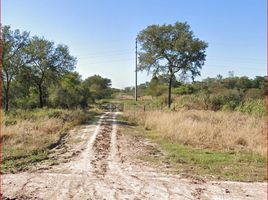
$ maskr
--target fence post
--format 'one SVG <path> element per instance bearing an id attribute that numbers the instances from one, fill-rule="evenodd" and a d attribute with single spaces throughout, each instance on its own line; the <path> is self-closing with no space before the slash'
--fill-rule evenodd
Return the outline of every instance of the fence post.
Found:
<path id="1" fill-rule="evenodd" d="M 144 108 L 143 109 L 145 113 L 146 109 L 145 105 L 144 104 Z"/>

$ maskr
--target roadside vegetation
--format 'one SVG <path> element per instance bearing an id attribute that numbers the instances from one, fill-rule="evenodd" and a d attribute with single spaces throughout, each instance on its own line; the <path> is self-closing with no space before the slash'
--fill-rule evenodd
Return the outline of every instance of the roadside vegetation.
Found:
<path id="1" fill-rule="evenodd" d="M 172 88 L 173 89 L 171 110 L 178 110 L 182 109 L 189 110 L 201 110 L 224 111 L 230 112 L 231 111 L 237 111 L 263 117 L 266 117 L 266 96 L 267 80 L 266 76 L 258 76 L 252 79 L 245 77 L 236 77 L 230 71 L 230 76 L 225 78 L 220 75 L 215 78 L 208 78 L 201 81 L 191 82 L 180 80 L 182 81 L 173 81 L 174 84 Z M 140 107 L 146 106 L 149 109 L 154 109 L 158 110 L 165 109 L 167 104 L 166 90 L 167 86 L 165 78 L 160 75 L 152 78 L 150 82 L 138 85 L 139 100 L 141 101 L 131 104 Z M 134 88 L 128 87 L 122 91 L 121 96 L 126 97 L 122 99 L 131 99 L 134 92 Z"/>
<path id="2" fill-rule="evenodd" d="M 50 150 L 60 144 L 63 137 L 65 137 L 69 129 L 77 125 L 90 122 L 99 113 L 95 111 L 69 110 L 57 109 L 37 109 L 33 110 L 18 110 L 5 114 L 3 124 L 3 136 L 2 134 L 3 142 L 3 168 L 4 172 L 13 172 L 25 170 L 42 160 L 47 159 Z"/>
<path id="3" fill-rule="evenodd" d="M 189 145 L 200 148 L 216 150 L 229 150 L 244 151 L 258 153 L 262 155 L 266 155 L 266 121 L 261 118 L 236 112 L 227 112 L 217 111 L 219 112 L 194 110 L 174 112 L 162 111 L 155 111 L 131 110 L 125 112 L 125 116 L 131 121 L 143 126 L 147 130 L 155 130 L 160 133 L 163 138 L 167 139 L 171 139 L 184 145 Z"/>
<path id="4" fill-rule="evenodd" d="M 204 176 L 213 179 L 247 181 L 266 181 L 266 124 L 264 119 L 246 114 L 243 114 L 238 112 L 234 113 L 192 110 L 188 111 L 173 112 L 167 111 L 155 111 L 129 110 L 124 113 L 124 118 L 129 122 L 137 125 L 140 133 L 139 136 L 148 138 L 158 143 L 163 150 L 168 154 L 163 157 L 157 158 L 150 156 L 141 157 L 140 159 L 156 164 L 163 163 L 168 163 L 179 174 Z"/>
<path id="5" fill-rule="evenodd" d="M 267 76 L 257 76 L 253 78 L 235 76 L 234 72 L 230 70 L 228 78 L 219 74 L 214 78 L 209 77 L 203 80 L 196 81 L 196 77 L 200 75 L 202 67 L 205 61 L 207 43 L 194 37 L 188 23 L 176 23 L 172 25 L 152 25 L 141 31 L 138 37 L 138 41 L 141 46 L 138 71 L 147 71 L 153 78 L 148 82 L 138 85 L 138 102 L 133 101 L 134 87 L 127 87 L 118 94 L 125 106 L 124 118 L 131 124 L 136 124 L 141 132 L 141 137 L 147 137 L 157 142 L 169 154 L 164 158 L 145 157 L 141 159 L 157 162 L 163 158 L 163 162 L 171 163 L 178 172 L 206 176 L 211 176 L 227 180 L 262 181 L 266 180 L 266 150 L 267 146 L 266 123 L 267 112 L 266 108 Z"/>
<path id="6" fill-rule="evenodd" d="M 97 100 L 111 97 L 111 94 L 117 90 L 111 88 L 111 80 L 97 75 L 92 76 L 82 80 L 81 75 L 74 71 L 76 64 L 76 58 L 70 54 L 68 46 L 61 44 L 57 44 L 43 37 L 31 36 L 29 32 L 17 30 L 13 30 L 8 26 L 4 26 L 3 31 L 3 71 L 2 75 L 3 85 L 3 107 L 5 112 L 12 111 L 19 109 L 52 108 L 57 108 L 70 109 L 79 108 L 86 109 Z"/>
<path id="7" fill-rule="evenodd" d="M 2 125 L 3 157 L 3 168 L 4 172 L 14 172 L 24 170 L 42 160 L 47 159 L 50 150 L 58 145 L 68 132 L 68 129 L 91 120 L 99 113 L 96 108 L 95 103 L 101 99 L 106 98 L 110 98 L 115 89 L 111 89 L 111 80 L 98 75 L 94 75 L 83 80 L 79 74 L 74 71 L 76 64 L 76 58 L 70 54 L 69 49 L 66 45 L 61 44 L 57 44 L 42 37 L 36 36 L 31 36 L 28 31 L 13 30 L 8 26 L 3 26 L 3 67 L 2 71 L 3 89 L 3 114 Z"/>

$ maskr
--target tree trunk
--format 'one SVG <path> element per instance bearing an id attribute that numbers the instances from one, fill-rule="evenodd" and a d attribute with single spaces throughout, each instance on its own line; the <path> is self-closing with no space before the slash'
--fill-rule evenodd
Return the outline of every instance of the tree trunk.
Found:
<path id="1" fill-rule="evenodd" d="M 39 92 L 39 104 L 40 108 L 43 108 L 43 95 L 42 86 L 40 85 L 38 86 Z"/>
<path id="2" fill-rule="evenodd" d="M 9 90 L 10 86 L 9 82 L 7 82 L 6 87 L 5 91 L 4 89 L 5 93 L 5 110 L 6 112 L 9 111 Z"/>
<path id="3" fill-rule="evenodd" d="M 169 79 L 169 84 L 168 88 L 169 86 L 168 91 L 168 108 L 172 107 L 171 106 L 171 95 L 172 81 L 172 76 L 170 76 Z"/>
<path id="4" fill-rule="evenodd" d="M 9 111 L 9 89 L 8 87 L 5 91 L 5 110 L 6 112 Z"/>

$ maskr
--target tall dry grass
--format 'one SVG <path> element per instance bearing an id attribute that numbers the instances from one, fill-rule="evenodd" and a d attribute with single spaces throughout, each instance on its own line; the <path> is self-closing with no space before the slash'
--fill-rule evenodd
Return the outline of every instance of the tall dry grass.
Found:
<path id="1" fill-rule="evenodd" d="M 265 119 L 236 112 L 225 112 L 217 111 L 219 112 L 194 110 L 175 112 L 153 111 L 146 111 L 148 112 L 130 110 L 125 112 L 125 116 L 130 120 L 142 125 L 147 129 L 152 129 L 158 131 L 161 137 L 168 138 L 180 143 L 197 147 L 221 150 L 231 149 L 236 150 L 245 150 L 255 152 L 264 155 L 266 154 L 266 124 Z"/>
<path id="2" fill-rule="evenodd" d="M 92 112 L 87 112 L 79 110 L 46 109 L 38 109 L 34 110 L 27 110 L 29 111 L 18 110 L 11 113 L 5 114 L 2 124 L 3 154 L 4 168 L 7 172 L 19 168 L 26 167 L 37 159 L 41 160 L 45 158 L 49 149 L 59 142 L 60 138 L 65 134 L 67 130 L 74 126 L 85 122 L 93 118 L 96 113 Z"/>
<path id="3" fill-rule="evenodd" d="M 38 151 L 46 149 L 51 144 L 57 141 L 59 137 L 60 131 L 64 126 L 64 123 L 62 119 L 54 118 L 44 119 L 44 121 L 37 123 L 29 120 L 21 121 L 13 125 L 7 126 L 3 126 L 4 158 L 22 156 L 28 155 L 34 151 Z"/>

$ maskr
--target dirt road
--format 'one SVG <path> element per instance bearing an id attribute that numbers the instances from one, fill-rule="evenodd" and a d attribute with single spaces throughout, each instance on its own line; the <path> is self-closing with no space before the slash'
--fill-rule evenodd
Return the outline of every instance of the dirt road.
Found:
<path id="1" fill-rule="evenodd" d="M 69 135 L 61 146 L 55 149 L 52 156 L 56 163 L 43 163 L 34 170 L 27 172 L 16 174 L 10 174 L 4 175 L 3 184 L 4 199 L 33 199 L 62 200 L 75 199 L 79 200 L 94 199 L 155 199 L 159 200 L 166 199 L 231 199 L 241 199 L 245 200 L 250 199 L 266 199 L 266 183 L 260 183 L 219 182 L 209 182 L 200 180 L 186 179 L 176 175 L 169 175 L 151 167 L 142 164 L 131 159 L 132 147 L 126 144 L 124 137 L 119 135 L 117 130 L 119 125 L 116 121 L 117 113 L 106 113 L 100 119 L 96 125 L 87 125 L 78 127 L 71 131 Z"/>

